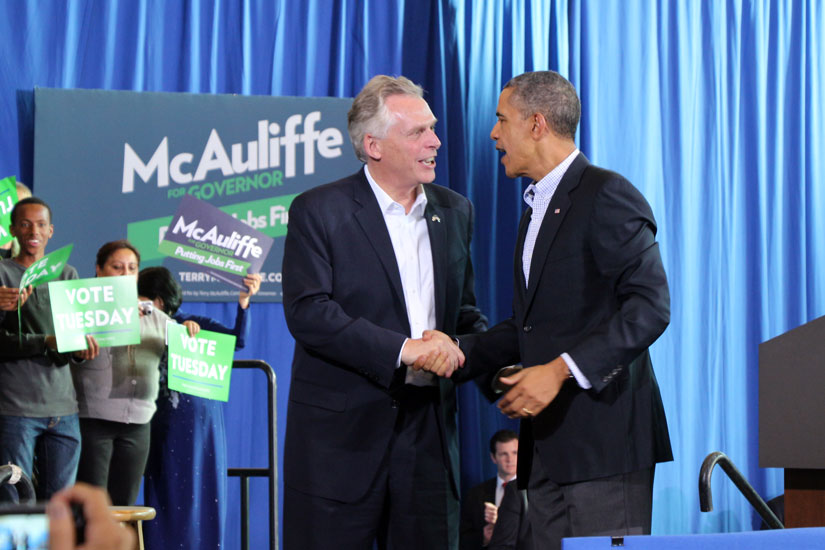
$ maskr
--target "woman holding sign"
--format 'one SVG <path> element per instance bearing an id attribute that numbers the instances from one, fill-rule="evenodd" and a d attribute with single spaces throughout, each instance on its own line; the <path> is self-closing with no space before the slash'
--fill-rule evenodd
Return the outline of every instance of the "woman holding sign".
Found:
<path id="1" fill-rule="evenodd" d="M 158 410 L 152 422 L 152 445 L 145 475 L 144 491 L 146 504 L 155 508 L 158 514 L 155 520 L 143 525 L 147 548 L 222 548 L 226 513 L 227 471 L 225 434 L 222 402 L 170 391 L 162 381 L 161 396 L 158 402 Z M 261 282 L 260 274 L 250 274 L 243 280 L 248 290 L 240 292 L 234 328 L 230 328 L 208 317 L 185 314 L 179 310 L 182 300 L 182 289 L 169 270 L 163 267 L 149 267 L 140 272 L 138 283 L 139 294 L 153 300 L 155 305 L 180 323 L 190 326 L 190 333 L 202 329 L 236 336 L 236 349 L 244 348 L 250 297 L 258 292 Z"/>
<path id="2" fill-rule="evenodd" d="M 155 412 L 159 383 L 159 366 L 165 351 L 165 328 L 170 318 L 161 311 L 152 311 L 134 304 L 124 304 L 140 314 L 140 344 L 102 348 L 97 358 L 82 364 L 72 365 L 72 371 L 80 411 L 81 453 L 77 480 L 108 489 L 114 505 L 133 505 L 136 501 L 149 450 L 150 436 L 150 421 Z M 97 277 L 137 276 L 140 258 L 138 250 L 125 239 L 104 244 L 97 253 L 96 272 Z"/>

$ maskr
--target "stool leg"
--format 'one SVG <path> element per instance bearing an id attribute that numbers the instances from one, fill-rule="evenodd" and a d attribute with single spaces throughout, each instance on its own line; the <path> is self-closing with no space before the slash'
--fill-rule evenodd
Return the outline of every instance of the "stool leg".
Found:
<path id="1" fill-rule="evenodd" d="M 137 538 L 137 550 L 144 550 L 144 539 L 142 531 L 142 521 L 137 521 L 135 526 Z"/>

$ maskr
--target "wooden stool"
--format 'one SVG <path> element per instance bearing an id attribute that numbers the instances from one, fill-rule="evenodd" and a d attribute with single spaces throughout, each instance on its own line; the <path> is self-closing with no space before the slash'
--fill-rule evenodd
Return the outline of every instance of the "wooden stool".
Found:
<path id="1" fill-rule="evenodd" d="M 142 531 L 142 522 L 154 519 L 156 515 L 156 511 L 153 507 L 131 506 L 111 506 L 110 510 L 115 520 L 126 524 L 136 532 L 136 550 L 144 550 L 144 543 Z"/>

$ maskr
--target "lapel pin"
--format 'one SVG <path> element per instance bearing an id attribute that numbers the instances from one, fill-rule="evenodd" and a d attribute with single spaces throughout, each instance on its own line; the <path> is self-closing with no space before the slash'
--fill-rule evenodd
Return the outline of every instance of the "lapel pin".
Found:
<path id="1" fill-rule="evenodd" d="M 557 214 L 561 213 L 560 212 L 560 209 L 558 208 L 556 209 L 555 209 L 554 213 Z"/>
<path id="2" fill-rule="evenodd" d="M 431 219 L 431 221 L 440 223 L 441 221 L 440 217 L 437 215 L 433 215 Z"/>

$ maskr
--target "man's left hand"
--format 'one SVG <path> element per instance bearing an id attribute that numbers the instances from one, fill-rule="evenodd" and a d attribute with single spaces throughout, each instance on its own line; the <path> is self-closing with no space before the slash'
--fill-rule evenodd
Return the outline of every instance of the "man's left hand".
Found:
<path id="1" fill-rule="evenodd" d="M 487 546 L 490 543 L 495 525 L 495 524 L 491 523 L 487 523 L 483 528 L 483 546 Z"/>
<path id="2" fill-rule="evenodd" d="M 570 372 L 564 360 L 560 356 L 549 363 L 526 368 L 510 376 L 500 379 L 500 383 L 511 386 L 499 402 L 498 406 L 502 412 L 511 418 L 526 418 L 536 416 L 552 402 L 569 376 Z"/>

